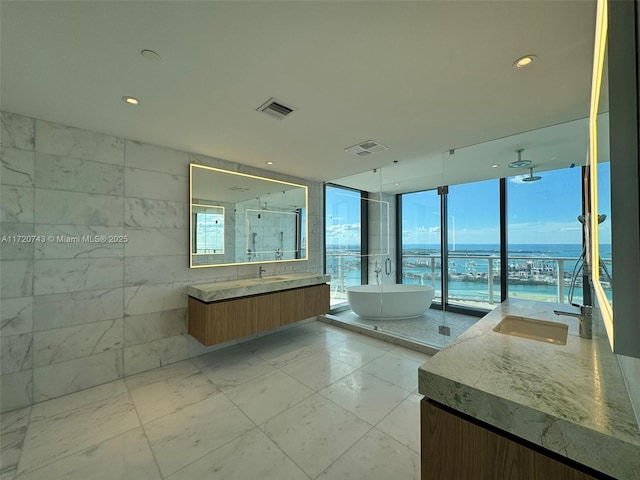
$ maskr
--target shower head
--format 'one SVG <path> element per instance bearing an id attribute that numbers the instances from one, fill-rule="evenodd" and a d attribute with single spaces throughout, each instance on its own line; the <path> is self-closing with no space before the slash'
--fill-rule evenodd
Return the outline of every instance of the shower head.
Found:
<path id="1" fill-rule="evenodd" d="M 530 170 L 530 176 L 528 177 L 523 178 L 522 181 L 527 182 L 532 182 L 541 180 L 542 177 L 536 175 L 535 177 L 533 174 L 533 167 L 531 167 Z"/>
<path id="2" fill-rule="evenodd" d="M 522 160 L 521 155 L 524 150 L 522 149 L 517 149 L 515 152 L 517 153 L 518 157 L 517 161 L 512 162 L 508 164 L 508 167 L 513 168 L 521 168 L 529 166 L 532 163 L 531 160 Z"/>
<path id="3" fill-rule="evenodd" d="M 599 214 L 598 217 L 598 224 L 599 224 L 603 223 L 606 219 L 606 214 Z M 580 223 L 584 225 L 585 223 L 585 216 L 583 215 L 579 215 L 577 218 Z"/>

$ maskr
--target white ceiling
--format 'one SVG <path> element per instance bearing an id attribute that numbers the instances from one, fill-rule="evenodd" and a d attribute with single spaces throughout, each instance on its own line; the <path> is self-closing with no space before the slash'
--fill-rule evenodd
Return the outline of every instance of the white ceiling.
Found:
<path id="1" fill-rule="evenodd" d="M 449 175 L 461 182 L 504 173 L 487 173 L 487 160 L 456 155 L 444 163 L 442 152 L 475 144 L 588 116 L 596 1 L 447 1 L 283 1 L 199 1 L 1 2 L 0 106 L 4 110 L 320 181 L 330 180 L 392 164 L 397 176 L 433 182 Z M 254 111 L 271 96 L 298 108 L 290 117 L 280 121 Z M 344 152 L 345 148 L 371 138 L 390 148 L 365 158 Z M 525 69 L 514 69 L 512 61 L 525 54 L 537 54 L 537 61 Z M 161 61 L 147 60 L 139 52 L 148 48 L 160 53 Z M 120 100 L 125 94 L 140 98 L 141 106 L 131 107 Z M 534 150 L 541 145 L 506 145 L 515 161 L 515 148 Z M 553 161 L 546 157 L 540 168 L 552 168 Z"/>

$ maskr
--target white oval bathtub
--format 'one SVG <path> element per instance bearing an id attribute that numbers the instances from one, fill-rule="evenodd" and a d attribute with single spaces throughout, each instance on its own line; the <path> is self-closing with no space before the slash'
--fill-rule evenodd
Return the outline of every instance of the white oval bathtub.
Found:
<path id="1" fill-rule="evenodd" d="M 348 287 L 347 292 L 348 302 L 353 312 L 362 318 L 371 319 L 397 319 L 417 317 L 423 314 L 430 306 L 434 296 L 434 290 L 432 286 L 396 284 L 384 285 L 364 285 Z"/>

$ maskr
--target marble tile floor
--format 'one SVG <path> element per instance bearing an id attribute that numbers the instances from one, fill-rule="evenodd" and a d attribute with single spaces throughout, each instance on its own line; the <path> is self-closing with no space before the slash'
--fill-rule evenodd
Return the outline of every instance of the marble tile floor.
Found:
<path id="1" fill-rule="evenodd" d="M 0 480 L 76 479 L 195 480 L 203 479 L 278 480 L 326 479 L 411 480 L 420 477 L 419 402 L 421 397 L 417 392 L 417 369 L 430 356 L 328 324 L 316 321 L 210 353 L 1 415 Z"/>
<path id="2" fill-rule="evenodd" d="M 375 329 L 379 332 L 414 341 L 420 344 L 432 346 L 438 349 L 442 349 L 457 338 L 478 321 L 479 317 L 432 309 L 430 309 L 419 317 L 408 319 L 386 320 L 378 320 L 364 319 L 349 310 L 331 314 L 331 318 L 370 329 Z M 444 336 L 439 333 L 438 328 L 443 323 L 450 328 L 450 336 Z"/>

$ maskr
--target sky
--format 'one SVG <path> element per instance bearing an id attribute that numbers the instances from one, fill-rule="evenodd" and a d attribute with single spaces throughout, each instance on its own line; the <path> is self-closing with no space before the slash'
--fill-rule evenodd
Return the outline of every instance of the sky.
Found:
<path id="1" fill-rule="evenodd" d="M 581 167 L 575 167 L 539 173 L 542 179 L 536 182 L 522 182 L 523 178 L 530 174 L 509 177 L 507 185 L 507 204 L 508 240 L 510 244 L 581 244 L 582 226 L 577 219 L 581 212 Z M 449 247 L 468 244 L 499 244 L 499 180 L 489 180 L 450 187 L 448 196 L 449 236 Z M 403 212 L 402 230 L 403 244 L 440 244 L 440 201 L 435 191 L 404 194 L 402 202 Z M 328 246 L 356 244 L 360 241 L 360 204 L 359 193 L 340 189 L 327 188 L 327 209 L 326 214 L 327 242 Z M 599 185 L 608 187 L 599 197 L 600 211 L 610 216 L 610 203 L 608 192 L 609 180 L 608 163 L 599 169 Z M 610 243 L 610 220 L 606 220 L 600 227 L 601 243 Z"/>

